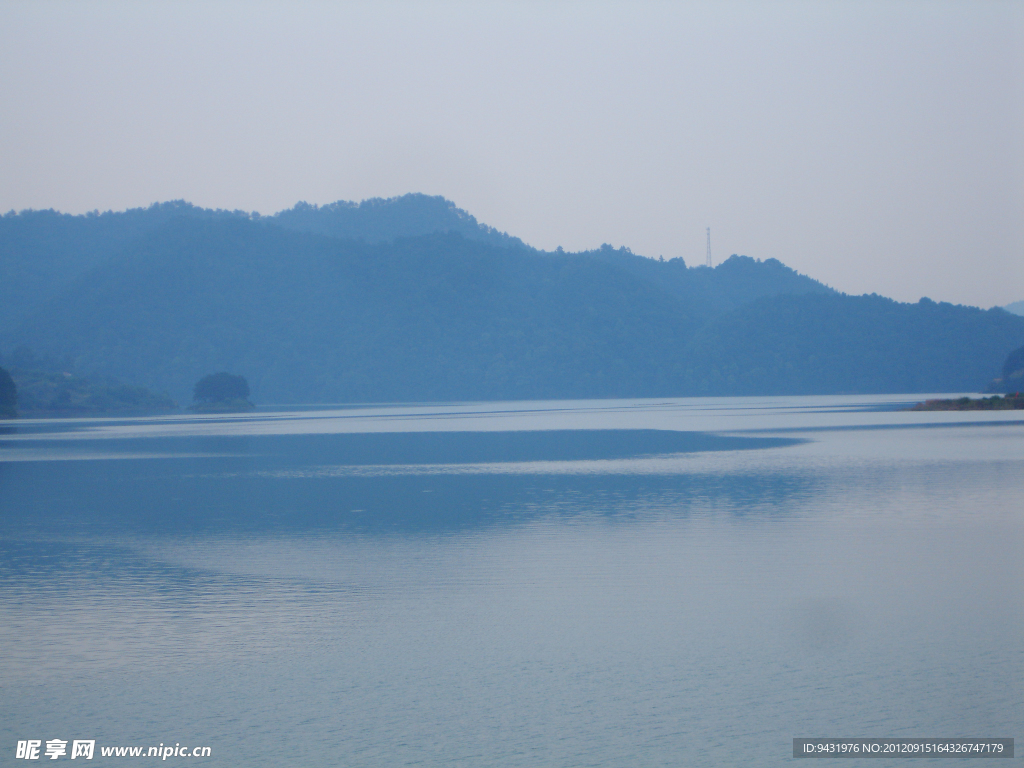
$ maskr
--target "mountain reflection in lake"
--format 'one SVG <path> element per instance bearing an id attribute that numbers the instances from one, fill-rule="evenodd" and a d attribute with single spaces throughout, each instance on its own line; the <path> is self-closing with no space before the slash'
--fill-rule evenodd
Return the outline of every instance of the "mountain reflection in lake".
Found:
<path id="1" fill-rule="evenodd" d="M 0 643 L 2 734 L 11 750 L 19 738 L 95 738 L 98 745 L 181 743 L 213 746 L 211 765 L 776 765 L 790 757 L 793 736 L 1013 736 L 1024 712 L 1024 619 L 1021 505 L 1024 423 L 1012 413 L 911 413 L 893 410 L 890 397 L 528 403 L 299 410 L 226 417 L 20 422 L 0 436 Z"/>

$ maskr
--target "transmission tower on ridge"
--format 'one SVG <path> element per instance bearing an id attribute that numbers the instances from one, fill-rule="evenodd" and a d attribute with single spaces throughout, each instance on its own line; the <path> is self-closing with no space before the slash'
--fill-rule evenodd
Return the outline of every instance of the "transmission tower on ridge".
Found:
<path id="1" fill-rule="evenodd" d="M 710 232 L 710 227 L 707 227 L 707 236 L 706 259 L 706 267 L 712 267 L 711 243 Z"/>

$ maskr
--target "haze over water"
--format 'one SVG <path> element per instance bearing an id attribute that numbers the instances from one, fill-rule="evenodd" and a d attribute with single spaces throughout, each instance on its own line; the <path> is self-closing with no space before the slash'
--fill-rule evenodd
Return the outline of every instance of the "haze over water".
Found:
<path id="1" fill-rule="evenodd" d="M 893 409 L 921 396 L 535 402 L 288 410 L 233 417 L 20 421 L 0 435 L 0 740 L 8 758 L 17 739 L 93 739 L 100 745 L 209 744 L 214 756 L 203 765 L 489 766 L 776 765 L 791 758 L 794 736 L 1015 737 L 1024 716 L 1024 521 L 1021 516 L 1024 422 L 1016 412 L 908 412 Z"/>

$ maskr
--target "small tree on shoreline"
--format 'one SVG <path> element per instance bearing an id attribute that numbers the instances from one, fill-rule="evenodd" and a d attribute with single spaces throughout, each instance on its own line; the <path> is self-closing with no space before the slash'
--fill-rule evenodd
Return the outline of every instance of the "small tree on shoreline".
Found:
<path id="1" fill-rule="evenodd" d="M 250 393 L 250 389 L 246 380 L 243 376 L 221 372 L 208 375 L 199 380 L 194 387 L 193 394 L 193 400 L 198 403 L 224 403 L 237 400 L 247 401 Z"/>

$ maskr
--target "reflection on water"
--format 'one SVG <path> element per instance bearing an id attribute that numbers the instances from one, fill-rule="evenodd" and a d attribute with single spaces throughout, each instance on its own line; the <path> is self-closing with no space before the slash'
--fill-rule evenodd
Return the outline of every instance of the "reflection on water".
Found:
<path id="1" fill-rule="evenodd" d="M 1013 736 L 1024 714 L 1024 618 L 1021 504 L 1024 424 L 1001 413 L 986 419 L 865 409 L 865 398 L 655 401 L 352 409 L 242 417 L 24 423 L 0 438 L 0 736 L 9 748 L 24 738 L 96 738 L 98 744 L 209 743 L 215 765 L 776 765 L 790 755 L 793 736 Z"/>

